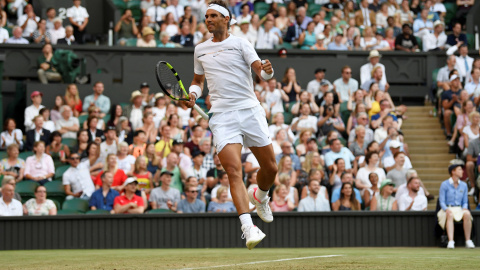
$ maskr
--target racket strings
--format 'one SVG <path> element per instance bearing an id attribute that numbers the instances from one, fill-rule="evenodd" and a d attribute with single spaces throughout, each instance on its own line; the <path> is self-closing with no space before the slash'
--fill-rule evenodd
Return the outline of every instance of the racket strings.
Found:
<path id="1" fill-rule="evenodd" d="M 161 64 L 158 68 L 158 73 L 160 81 L 164 89 L 174 97 L 177 98 L 182 98 L 183 96 L 183 90 L 182 90 L 176 77 L 172 71 L 165 64 Z"/>

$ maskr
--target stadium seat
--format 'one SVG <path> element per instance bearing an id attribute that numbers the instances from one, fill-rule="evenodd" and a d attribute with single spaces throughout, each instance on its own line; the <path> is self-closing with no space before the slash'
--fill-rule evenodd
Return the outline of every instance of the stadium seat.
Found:
<path id="1" fill-rule="evenodd" d="M 19 153 L 19 156 L 17 156 L 21 159 L 25 160 L 29 157 L 34 155 L 35 154 L 31 151 L 27 151 Z"/>
<path id="2" fill-rule="evenodd" d="M 19 194 L 22 198 L 22 203 L 24 203 L 30 199 L 35 197 L 34 192 L 36 187 L 40 185 L 39 184 L 35 182 L 27 180 L 25 180 L 17 183 L 16 186 L 15 191 L 19 193 Z"/>
<path id="3" fill-rule="evenodd" d="M 114 4 L 117 8 L 122 10 L 122 12 L 125 8 L 126 10 L 126 4 L 124 0 L 112 0 Z"/>
<path id="4" fill-rule="evenodd" d="M 444 3 L 443 3 L 447 11 L 444 20 L 445 18 L 445 24 L 448 28 L 449 27 L 452 19 L 455 18 L 457 9 L 457 6 L 455 2 L 446 2 Z"/>
<path id="5" fill-rule="evenodd" d="M 110 114 L 107 114 L 107 116 L 106 114 L 104 118 L 103 116 L 103 122 L 104 120 L 105 124 L 109 121 L 111 117 Z"/>
<path id="6" fill-rule="evenodd" d="M 288 50 L 289 49 L 293 49 L 293 45 L 292 47 L 291 43 L 287 42 L 283 42 L 282 44 L 276 45 L 277 49 L 281 49 L 283 48 Z"/>
<path id="7" fill-rule="evenodd" d="M 59 202 L 59 204 L 62 204 L 65 200 L 66 195 L 65 192 L 63 184 L 61 181 L 50 181 L 52 182 L 48 182 L 44 185 L 47 191 L 47 198 L 55 200 Z"/>
<path id="8" fill-rule="evenodd" d="M 86 213 L 86 214 L 91 215 L 108 215 L 111 213 L 108 210 L 98 209 L 94 210 L 91 210 L 87 212 Z"/>
<path id="9" fill-rule="evenodd" d="M 72 138 L 63 138 L 62 140 L 62 144 L 66 145 L 70 148 L 72 148 L 77 144 L 77 140 Z"/>
<path id="10" fill-rule="evenodd" d="M 255 13 L 259 15 L 259 18 L 263 18 L 266 15 L 270 8 L 270 5 L 264 2 L 255 2 L 254 7 L 254 9 Z"/>
<path id="11" fill-rule="evenodd" d="M 167 209 L 153 209 L 147 212 L 149 214 L 153 214 L 168 213 L 174 213 L 171 210 Z"/>
<path id="12" fill-rule="evenodd" d="M 440 68 L 436 68 L 438 69 L 434 69 L 432 72 L 432 85 L 434 85 L 436 89 L 437 77 L 438 73 Z"/>
<path id="13" fill-rule="evenodd" d="M 88 119 L 88 115 L 86 114 L 82 115 L 79 115 L 78 119 L 79 121 L 80 127 L 82 127 L 84 122 Z"/>
<path id="14" fill-rule="evenodd" d="M 421 51 L 423 51 L 423 43 L 421 38 L 419 37 L 415 37 L 417 41 L 418 45 L 418 49 Z"/>
<path id="15" fill-rule="evenodd" d="M 57 211 L 57 215 L 71 215 L 84 214 L 80 212 L 79 211 L 71 210 L 70 210 L 62 209 Z"/>
<path id="16" fill-rule="evenodd" d="M 475 38 L 474 34 L 467 33 L 466 36 L 467 36 L 468 48 L 470 50 L 474 50 L 475 48 Z"/>
<path id="17" fill-rule="evenodd" d="M 284 117 L 284 123 L 290 125 L 293 119 L 294 118 L 292 113 L 288 112 L 285 112 L 283 113 Z"/>
<path id="18" fill-rule="evenodd" d="M 314 3 L 312 3 L 308 5 L 307 14 L 307 16 L 313 17 L 314 14 L 318 13 L 321 9 L 322 6 Z"/>
<path id="19" fill-rule="evenodd" d="M 140 9 L 141 0 L 130 0 L 130 1 L 126 3 L 126 7 L 129 9 Z"/>
<path id="20" fill-rule="evenodd" d="M 8 157 L 8 155 L 6 151 L 0 151 L 0 160 Z"/>
<path id="21" fill-rule="evenodd" d="M 55 173 L 54 180 L 62 180 L 62 177 L 65 172 L 69 167 L 70 169 L 70 165 L 66 165 L 56 168 Z"/>
<path id="22" fill-rule="evenodd" d="M 82 213 L 83 213 L 87 212 L 89 208 L 88 205 L 88 201 L 82 199 L 74 198 L 75 199 L 67 200 L 63 203 L 62 210 L 69 210 L 76 211 Z"/>
<path id="23" fill-rule="evenodd" d="M 128 39 L 126 43 L 126 46 L 129 47 L 136 47 L 137 39 L 133 38 L 129 39 Z"/>
<path id="24" fill-rule="evenodd" d="M 56 211 L 61 210 L 61 206 L 60 202 L 54 199 L 48 198 L 49 199 L 54 202 L 55 205 L 57 209 L 58 210 Z"/>

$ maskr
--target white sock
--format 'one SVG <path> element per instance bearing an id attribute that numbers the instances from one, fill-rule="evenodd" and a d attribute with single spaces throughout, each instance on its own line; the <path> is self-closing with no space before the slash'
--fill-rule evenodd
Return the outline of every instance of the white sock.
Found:
<path id="1" fill-rule="evenodd" d="M 240 220 L 242 225 L 247 225 L 252 226 L 253 224 L 253 222 L 250 214 L 248 213 L 243 213 L 245 214 L 241 214 L 239 217 Z"/>
<path id="2" fill-rule="evenodd" d="M 263 201 L 267 196 L 268 195 L 268 191 L 264 191 L 259 188 L 258 187 L 255 193 L 255 197 L 260 201 Z"/>

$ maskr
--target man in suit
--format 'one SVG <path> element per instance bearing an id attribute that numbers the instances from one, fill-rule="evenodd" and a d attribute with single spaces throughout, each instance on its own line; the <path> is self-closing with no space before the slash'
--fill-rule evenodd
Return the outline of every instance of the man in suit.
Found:
<path id="1" fill-rule="evenodd" d="M 184 47 L 192 47 L 194 46 L 193 41 L 193 36 L 190 32 L 190 26 L 188 23 L 184 23 L 181 27 L 180 34 L 178 34 L 172 37 L 171 40 L 172 42 L 177 43 L 183 46 Z"/>
<path id="2" fill-rule="evenodd" d="M 26 132 L 26 136 L 25 149 L 27 151 L 32 151 L 34 143 L 38 141 L 44 141 L 46 146 L 50 144 L 50 131 L 46 129 L 43 128 L 44 120 L 42 115 L 36 115 L 33 120 L 35 125 L 35 128 Z"/>
<path id="3" fill-rule="evenodd" d="M 77 44 L 77 43 L 73 34 L 74 31 L 72 26 L 69 26 L 65 27 L 65 38 L 59 39 L 57 40 L 57 44 L 75 45 Z"/>
<path id="4" fill-rule="evenodd" d="M 284 41 L 287 42 L 291 43 L 294 42 L 298 42 L 299 37 L 300 35 L 303 31 L 301 27 L 300 28 L 301 23 L 302 25 L 303 19 L 302 17 L 297 15 L 296 18 L 296 22 L 292 23 L 287 29 L 287 30 Z"/>
<path id="5" fill-rule="evenodd" d="M 359 10 L 355 12 L 355 22 L 358 27 L 362 27 L 373 26 L 376 24 L 376 15 L 374 11 L 368 9 L 369 4 L 368 0 L 362 0 L 360 4 L 360 8 Z"/>

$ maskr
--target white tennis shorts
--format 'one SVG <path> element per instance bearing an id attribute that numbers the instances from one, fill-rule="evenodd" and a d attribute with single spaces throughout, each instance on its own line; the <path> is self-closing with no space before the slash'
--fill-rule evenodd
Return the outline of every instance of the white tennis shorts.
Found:
<path id="1" fill-rule="evenodd" d="M 257 106 L 251 108 L 233 111 L 214 113 L 209 122 L 210 128 L 213 134 L 213 142 L 217 152 L 219 152 L 228 144 L 234 144 L 239 143 L 246 147 L 262 147 L 271 144 L 271 140 L 266 117 L 265 111 L 259 103 Z"/>

